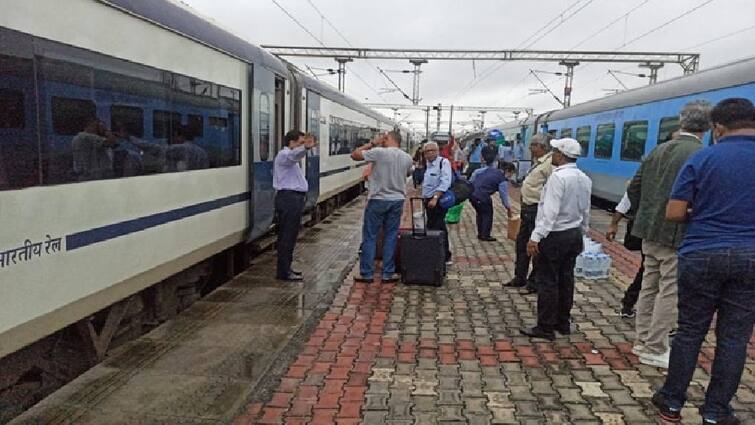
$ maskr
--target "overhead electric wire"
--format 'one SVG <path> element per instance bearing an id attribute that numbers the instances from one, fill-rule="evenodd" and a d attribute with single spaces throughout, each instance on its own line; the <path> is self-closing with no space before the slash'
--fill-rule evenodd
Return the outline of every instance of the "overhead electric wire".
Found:
<path id="1" fill-rule="evenodd" d="M 619 50 L 661 29 L 670 24 L 679 20 L 705 6 L 711 3 L 716 0 L 707 0 L 702 3 L 682 13 L 671 19 L 638 36 L 624 43 L 614 50 Z"/>
<path id="2" fill-rule="evenodd" d="M 270 0 L 282 11 L 303 30 L 311 37 L 316 41 L 322 46 L 325 47 L 325 44 L 310 31 L 290 13 L 281 5 L 275 0 Z"/>
<path id="3" fill-rule="evenodd" d="M 575 16 L 581 11 L 596 0 L 577 0 L 557 15 L 547 23 L 541 27 L 516 47 L 516 49 L 527 49 L 536 43 Z M 505 66 L 509 62 L 504 62 L 494 66 L 483 72 L 481 76 L 468 84 L 452 97 L 457 98 L 460 95 L 470 91 L 475 86 L 489 77 Z M 540 32 L 558 20 L 560 17 L 560 21 L 555 26 L 551 28 L 542 35 Z M 579 7 L 567 16 L 564 16 L 573 8 L 579 3 Z M 537 37 L 534 41 L 532 37 Z M 584 1 L 586 3 L 580 4 Z"/>
<path id="4" fill-rule="evenodd" d="M 282 11 L 303 30 L 311 37 L 321 45 L 321 46 L 326 47 L 324 43 L 310 31 L 276 0 L 270 0 Z M 351 73 L 367 87 L 373 91 L 379 97 L 384 100 L 381 94 L 372 86 L 368 83 L 356 72 L 352 68 Z M 321 15 L 328 23 L 332 25 L 328 19 Z M 339 34 L 341 32 L 337 31 Z"/>
<path id="5" fill-rule="evenodd" d="M 326 15 L 316 6 L 312 0 L 307 0 L 310 5 L 316 12 L 336 33 L 349 47 L 354 47 L 352 43 L 348 39 Z M 371 85 L 357 73 L 352 69 L 351 72 L 364 84 L 368 87 L 380 97 L 384 102 L 385 99 L 380 92 Z M 365 61 L 374 68 L 380 73 L 378 68 L 368 59 Z"/>
<path id="6" fill-rule="evenodd" d="M 708 5 L 716 0 L 706 0 L 691 8 L 688 9 L 666 21 L 661 24 L 656 26 L 651 29 L 628 41 L 613 50 L 615 52 L 646 37 L 651 34 L 656 32 L 675 22 Z M 627 69 L 630 67 L 622 68 L 623 69 Z M 601 80 L 592 80 L 595 81 L 603 81 Z"/>
<path id="7" fill-rule="evenodd" d="M 695 49 L 699 47 L 723 40 L 724 39 L 755 29 L 755 25 L 753 25 L 748 27 L 737 30 L 723 35 L 689 47 L 682 49 L 687 50 Z"/>

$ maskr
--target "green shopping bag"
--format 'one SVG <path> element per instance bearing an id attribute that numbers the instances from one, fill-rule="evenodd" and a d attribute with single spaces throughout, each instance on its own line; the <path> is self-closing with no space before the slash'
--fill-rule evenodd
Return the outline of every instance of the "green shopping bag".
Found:
<path id="1" fill-rule="evenodd" d="M 465 203 L 460 204 L 450 208 L 447 212 L 445 219 L 446 223 L 455 224 L 459 222 L 460 220 L 464 204 Z"/>

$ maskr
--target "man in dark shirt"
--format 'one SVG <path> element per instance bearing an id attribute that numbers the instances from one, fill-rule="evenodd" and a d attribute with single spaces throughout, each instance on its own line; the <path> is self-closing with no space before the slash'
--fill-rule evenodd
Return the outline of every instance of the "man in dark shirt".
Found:
<path id="1" fill-rule="evenodd" d="M 672 344 L 668 375 L 665 384 L 652 400 L 666 421 L 681 422 L 681 409 L 685 403 L 686 391 L 696 368 L 700 347 L 716 314 L 716 347 L 711 379 L 701 411 L 705 424 L 737 424 L 741 422 L 732 414 L 730 402 L 738 388 L 747 355 L 748 342 L 752 336 L 755 317 L 755 187 L 755 109 L 748 99 L 728 99 L 719 103 L 710 114 L 717 144 L 699 151 L 687 160 L 674 183 L 666 210 L 666 219 L 677 222 L 689 222 L 688 230 L 678 251 L 678 266 L 679 328 Z"/>
<path id="2" fill-rule="evenodd" d="M 508 212 L 508 216 L 511 217 L 511 208 L 508 193 L 507 177 L 511 175 L 513 171 L 513 164 L 509 164 L 507 171 L 502 170 L 494 166 L 497 154 L 496 149 L 486 146 L 482 152 L 482 157 L 486 165 L 474 171 L 469 181 L 474 185 L 474 191 L 470 197 L 470 202 L 475 209 L 478 235 L 478 239 L 482 241 L 496 241 L 496 238 L 491 236 L 494 212 L 493 205 L 491 198 L 492 194 L 498 191 L 502 203 Z"/>

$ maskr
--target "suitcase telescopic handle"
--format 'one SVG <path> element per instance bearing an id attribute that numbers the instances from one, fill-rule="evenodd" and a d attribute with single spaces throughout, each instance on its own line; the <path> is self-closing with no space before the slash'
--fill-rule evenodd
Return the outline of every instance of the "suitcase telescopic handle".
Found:
<path id="1" fill-rule="evenodd" d="M 412 197 L 409 201 L 410 205 L 410 209 L 412 226 L 412 234 L 415 236 L 427 236 L 427 228 L 426 211 L 424 201 L 424 199 L 420 197 Z M 421 233 L 417 231 L 414 220 L 414 202 L 418 200 L 420 203 L 422 212 L 423 224 L 423 228 Z"/>

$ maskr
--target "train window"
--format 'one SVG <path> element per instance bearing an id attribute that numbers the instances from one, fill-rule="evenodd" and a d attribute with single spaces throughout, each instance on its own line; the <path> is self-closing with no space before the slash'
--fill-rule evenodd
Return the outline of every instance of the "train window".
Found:
<path id="1" fill-rule="evenodd" d="M 595 158 L 610 159 L 612 156 L 613 146 L 615 135 L 615 124 L 612 123 L 608 124 L 604 124 L 598 125 L 597 129 L 595 151 Z"/>
<path id="2" fill-rule="evenodd" d="M 209 125 L 210 126 L 214 128 L 220 129 L 224 129 L 228 127 L 228 120 L 227 118 L 210 116 L 208 119 Z"/>
<path id="3" fill-rule="evenodd" d="M 550 130 L 547 132 L 553 139 L 557 138 L 557 130 L 553 129 L 555 130 Z"/>
<path id="4" fill-rule="evenodd" d="M 157 139 L 170 139 L 175 131 L 181 127 L 181 113 L 159 110 L 155 110 L 153 113 L 153 137 Z"/>
<path id="5" fill-rule="evenodd" d="M 270 141 L 271 134 L 270 123 L 270 96 L 266 93 L 260 93 L 259 123 L 260 131 L 260 161 L 266 161 L 269 159 Z"/>
<path id="6" fill-rule="evenodd" d="M 40 152 L 39 137 L 37 130 L 37 120 L 32 118 L 36 115 L 37 102 L 34 89 L 35 77 L 33 59 L 33 40 L 31 36 L 0 27 L 0 99 L 0 190 L 17 189 L 40 184 L 39 171 Z"/>
<path id="7" fill-rule="evenodd" d="M 200 138 L 204 137 L 203 117 L 200 115 L 189 114 L 187 118 L 187 130 L 192 138 Z"/>
<path id="8" fill-rule="evenodd" d="M 661 144 L 667 141 L 671 140 L 673 133 L 680 129 L 679 116 L 675 116 L 673 117 L 666 117 L 661 119 L 659 125 L 659 131 L 658 135 L 657 144 Z"/>
<path id="9" fill-rule="evenodd" d="M 591 126 L 578 127 L 576 135 L 576 139 L 579 143 L 581 147 L 581 156 L 586 157 L 589 151 L 589 146 L 591 135 Z"/>
<path id="10" fill-rule="evenodd" d="M 54 96 L 51 100 L 51 106 L 53 126 L 54 132 L 59 135 L 75 135 L 81 132 L 92 120 L 96 118 L 96 107 L 94 102 L 90 100 L 58 97 Z"/>
<path id="11" fill-rule="evenodd" d="M 560 138 L 572 138 L 572 129 L 570 128 L 565 128 L 561 130 L 560 134 Z"/>
<path id="12" fill-rule="evenodd" d="M 25 117 L 24 96 L 23 91 L 11 89 L 0 89 L 0 129 L 21 129 L 25 127 Z"/>
<path id="13" fill-rule="evenodd" d="M 648 125 L 648 121 L 634 121 L 625 123 L 623 129 L 621 150 L 620 159 L 628 161 L 641 161 L 644 154 L 647 139 Z"/>
<path id="14" fill-rule="evenodd" d="M 111 108 L 111 129 L 119 133 L 126 132 L 128 135 L 138 137 L 140 138 L 144 136 L 144 110 L 138 107 L 119 105 L 113 105 Z"/>

